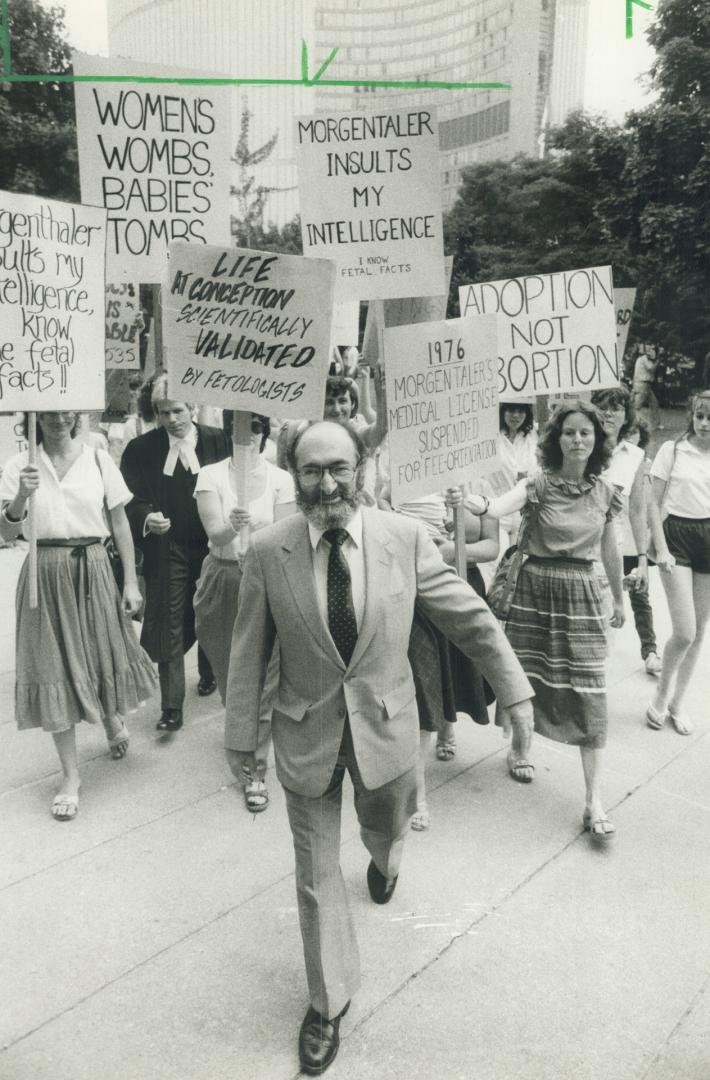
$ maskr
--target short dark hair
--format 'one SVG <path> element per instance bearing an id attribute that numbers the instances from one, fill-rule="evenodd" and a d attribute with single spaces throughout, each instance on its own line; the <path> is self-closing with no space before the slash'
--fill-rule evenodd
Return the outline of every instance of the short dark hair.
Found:
<path id="1" fill-rule="evenodd" d="M 622 440 L 636 425 L 636 415 L 632 397 L 628 389 L 624 385 L 595 390 L 591 396 L 591 401 L 594 406 L 601 410 L 608 405 L 615 407 L 623 406 L 625 413 L 625 420 L 618 434 L 618 441 Z"/>
<path id="2" fill-rule="evenodd" d="M 81 420 L 81 413 L 75 410 L 46 410 L 49 411 L 60 411 L 75 412 L 75 421 L 70 432 L 70 438 L 75 439 Z M 23 413 L 22 427 L 23 437 L 27 440 L 29 436 L 29 413 Z M 36 429 L 36 445 L 42 444 L 43 438 L 42 427 L 38 415 Z"/>
<path id="3" fill-rule="evenodd" d="M 580 413 L 592 422 L 595 434 L 595 445 L 585 467 L 584 475 L 587 477 L 599 475 L 609 463 L 612 451 L 599 413 L 596 407 L 580 400 L 563 403 L 555 412 L 551 418 L 540 441 L 539 452 L 543 468 L 559 471 L 562 465 L 562 454 L 559 441 L 566 417 L 574 413 Z"/>
<path id="4" fill-rule="evenodd" d="M 367 447 L 362 439 L 352 424 L 346 421 L 330 420 L 315 420 L 301 425 L 297 432 L 287 445 L 286 454 L 286 461 L 289 471 L 294 475 L 297 470 L 297 449 L 304 434 L 315 426 L 326 423 L 334 424 L 344 429 L 350 437 L 355 448 L 359 463 L 363 462 L 368 455 Z"/>
<path id="5" fill-rule="evenodd" d="M 352 403 L 351 417 L 355 416 L 359 408 L 359 392 L 355 381 L 346 376 L 336 375 L 327 376 L 325 398 L 338 397 L 348 392 Z"/>
<path id="6" fill-rule="evenodd" d="M 520 430 L 523 435 L 527 434 L 532 431 L 534 426 L 533 407 L 528 403 L 522 403 L 521 402 L 503 402 L 499 404 L 499 431 L 505 431 L 505 427 L 504 414 L 505 410 L 516 409 L 524 410 L 525 414 L 525 418 Z"/>

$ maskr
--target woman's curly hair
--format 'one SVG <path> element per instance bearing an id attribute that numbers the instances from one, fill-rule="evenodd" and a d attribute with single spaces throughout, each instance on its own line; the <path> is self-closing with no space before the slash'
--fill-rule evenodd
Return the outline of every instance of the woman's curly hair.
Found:
<path id="1" fill-rule="evenodd" d="M 612 451 L 598 410 L 593 406 L 581 400 L 566 402 L 557 409 L 551 418 L 540 440 L 539 455 L 543 467 L 557 472 L 561 469 L 563 458 L 560 446 L 560 437 L 565 421 L 570 414 L 579 413 L 589 419 L 594 429 L 595 437 L 595 445 L 585 466 L 584 475 L 587 477 L 599 475 L 608 465 Z"/>

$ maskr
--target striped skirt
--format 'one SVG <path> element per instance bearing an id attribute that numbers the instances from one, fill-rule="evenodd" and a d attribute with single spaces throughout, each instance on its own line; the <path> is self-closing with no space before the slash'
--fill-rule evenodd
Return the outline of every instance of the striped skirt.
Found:
<path id="1" fill-rule="evenodd" d="M 154 694 L 158 682 L 151 661 L 139 645 L 132 620 L 124 614 L 105 547 L 99 543 L 85 548 L 81 558 L 68 547 L 39 547 L 37 557 L 38 607 L 29 606 L 28 560 L 22 565 L 16 593 L 16 682 L 15 693 L 16 721 L 19 729 L 39 727 L 54 733 L 67 730 L 81 720 L 96 723 L 114 715 L 125 715 Z"/>
<path id="2" fill-rule="evenodd" d="M 607 714 L 605 675 L 606 645 L 606 617 L 604 612 L 602 585 L 591 564 L 560 560 L 545 562 L 531 558 L 522 566 L 506 627 L 506 634 L 535 692 L 534 705 L 535 730 L 551 740 L 599 749 L 606 744 Z"/>

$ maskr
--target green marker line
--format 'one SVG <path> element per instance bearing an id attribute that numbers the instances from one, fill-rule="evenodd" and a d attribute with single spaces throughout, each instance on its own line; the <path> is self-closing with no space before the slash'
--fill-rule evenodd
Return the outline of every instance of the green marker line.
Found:
<path id="1" fill-rule="evenodd" d="M 2 0 L 0 31 L 0 48 L 2 48 L 3 60 L 3 73 L 5 77 L 11 76 L 12 69 L 11 56 L 11 45 L 9 31 L 8 12 L 7 5 L 9 0 Z"/>
<path id="2" fill-rule="evenodd" d="M 114 83 L 203 86 L 273 85 L 313 86 L 316 79 L 256 78 L 206 78 L 184 77 L 160 77 L 125 75 L 23 74 L 25 75 L 9 74 L 2 81 L 21 83 L 70 83 L 75 82 Z M 511 89 L 511 84 L 500 82 L 475 82 L 358 80 L 318 79 L 318 86 L 366 87 L 414 89 L 443 89 L 447 90 L 470 89 Z"/>
<path id="3" fill-rule="evenodd" d="M 646 10 L 653 10 L 652 5 L 644 0 L 626 0 L 626 31 L 625 35 L 627 40 L 633 38 L 633 5 L 636 4 Z"/>

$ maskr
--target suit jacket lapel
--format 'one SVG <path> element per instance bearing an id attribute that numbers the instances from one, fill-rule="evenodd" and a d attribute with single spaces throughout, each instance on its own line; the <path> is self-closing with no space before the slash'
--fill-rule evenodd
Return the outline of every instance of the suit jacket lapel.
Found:
<path id="1" fill-rule="evenodd" d="M 326 623 L 321 616 L 316 593 L 309 534 L 305 518 L 301 514 L 299 525 L 283 543 L 283 570 L 296 604 L 309 631 L 318 645 L 341 669 L 345 669 L 344 663 L 333 641 Z"/>
<path id="2" fill-rule="evenodd" d="M 368 512 L 367 508 L 363 508 L 363 549 L 365 565 L 365 603 L 363 619 L 350 663 L 349 668 L 354 667 L 364 653 L 375 633 L 378 623 L 380 607 L 388 592 L 393 554 L 390 545 L 389 537 L 378 525 L 375 515 Z"/>

